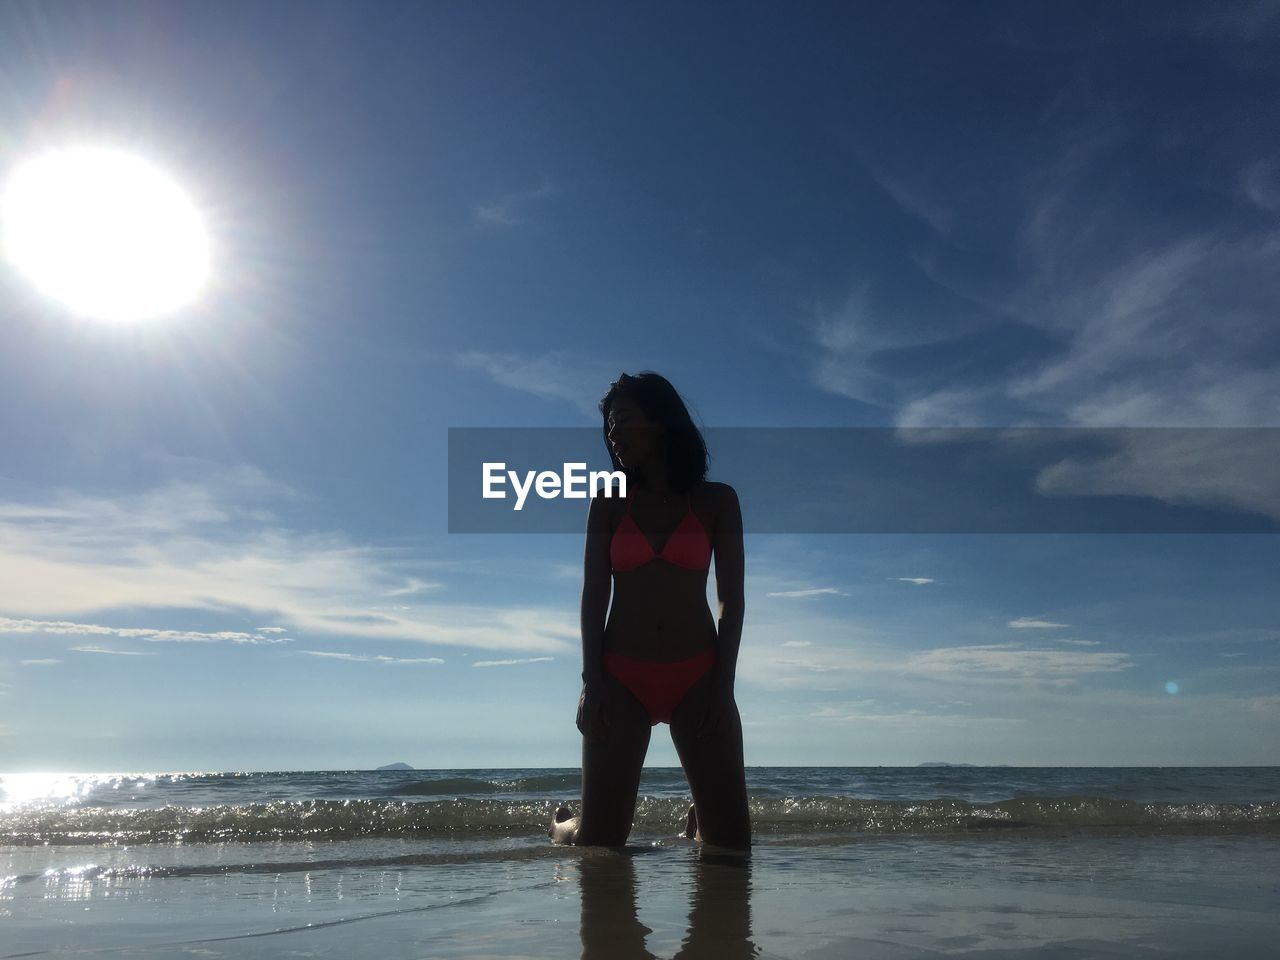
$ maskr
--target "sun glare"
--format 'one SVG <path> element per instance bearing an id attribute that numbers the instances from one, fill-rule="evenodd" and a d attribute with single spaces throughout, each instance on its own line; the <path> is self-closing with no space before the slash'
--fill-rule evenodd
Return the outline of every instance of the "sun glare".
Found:
<path id="1" fill-rule="evenodd" d="M 133 154 L 111 148 L 81 147 L 56 150 L 23 162 L 9 175 L 0 202 L 5 257 L 39 289 L 80 316 L 115 321 L 144 319 L 171 312 L 194 301 L 205 285 L 209 271 L 209 243 L 196 206 L 167 175 Z"/>

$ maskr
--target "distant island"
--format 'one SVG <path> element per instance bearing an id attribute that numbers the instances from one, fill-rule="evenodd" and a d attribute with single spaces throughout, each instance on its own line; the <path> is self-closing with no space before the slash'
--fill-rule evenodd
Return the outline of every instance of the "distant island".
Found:
<path id="1" fill-rule="evenodd" d="M 411 770 L 416 769 L 407 763 L 399 762 L 383 765 L 376 768 L 377 771 L 390 771 Z"/>

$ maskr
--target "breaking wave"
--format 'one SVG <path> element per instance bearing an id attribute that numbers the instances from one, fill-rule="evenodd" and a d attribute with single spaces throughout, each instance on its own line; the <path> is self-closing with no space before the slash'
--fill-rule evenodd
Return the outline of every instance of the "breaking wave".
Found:
<path id="1" fill-rule="evenodd" d="M 30 806 L 0 814 L 0 843 L 24 845 L 114 844 L 344 840 L 364 837 L 466 839 L 544 836 L 557 804 L 549 799 L 524 801 L 479 797 L 423 800 L 296 800 L 199 806 L 172 805 L 142 809 L 100 807 Z M 918 801 L 860 799 L 846 796 L 756 797 L 751 800 L 752 829 L 759 838 L 801 835 L 855 836 L 1009 833 L 1201 834 L 1280 833 L 1280 802 L 1144 802 L 1083 796 L 1026 797 L 983 804 L 945 797 Z M 685 821 L 687 799 L 644 796 L 638 803 L 632 836 L 677 834 Z M 425 784 L 407 784 L 399 793 L 437 794 L 463 792 L 446 780 Z M 540 784 L 532 789 L 553 791 L 562 784 Z"/>

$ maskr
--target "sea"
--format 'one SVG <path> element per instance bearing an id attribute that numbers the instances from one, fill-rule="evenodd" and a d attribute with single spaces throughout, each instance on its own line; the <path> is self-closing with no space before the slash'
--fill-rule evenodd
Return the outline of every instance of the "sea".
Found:
<path id="1" fill-rule="evenodd" d="M 691 796 L 680 768 L 645 768 L 631 837 L 622 849 L 552 845 L 547 832 L 557 806 L 578 807 L 579 770 L 545 769 L 0 774 L 0 959 L 21 957 L 452 957 L 969 958 L 1276 957 L 1280 936 L 1280 768 L 1043 768 L 942 766 L 749 768 L 747 772 L 753 830 L 751 852 L 724 850 L 681 836 Z"/>

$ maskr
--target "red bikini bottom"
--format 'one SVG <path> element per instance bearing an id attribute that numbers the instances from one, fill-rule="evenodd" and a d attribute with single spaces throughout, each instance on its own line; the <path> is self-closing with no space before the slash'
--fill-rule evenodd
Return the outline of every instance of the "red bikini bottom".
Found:
<path id="1" fill-rule="evenodd" d="M 693 657 L 675 662 L 655 662 L 639 660 L 612 652 L 603 652 L 605 669 L 628 689 L 641 703 L 649 714 L 651 725 L 670 721 L 676 708 L 694 684 L 711 669 L 715 661 L 714 649 L 709 647 Z"/>

